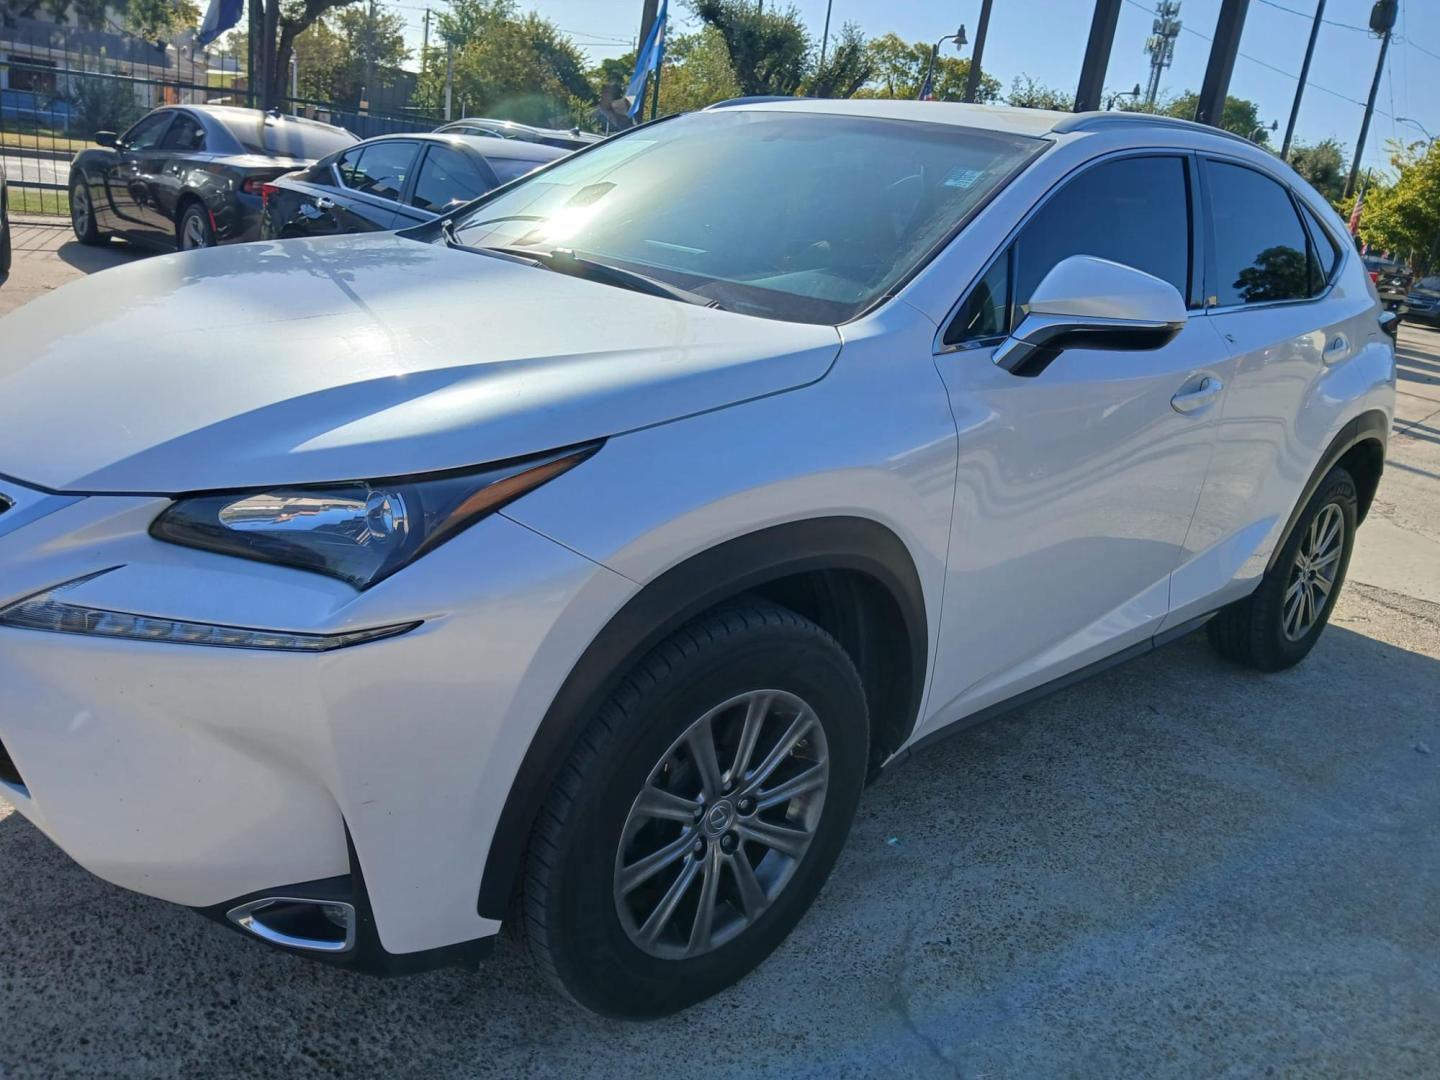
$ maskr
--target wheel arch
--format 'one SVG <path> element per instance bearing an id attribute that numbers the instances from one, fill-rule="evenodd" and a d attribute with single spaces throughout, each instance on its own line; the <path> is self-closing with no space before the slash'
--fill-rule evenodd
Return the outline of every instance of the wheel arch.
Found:
<path id="1" fill-rule="evenodd" d="M 499 920 L 507 916 L 534 821 L 558 772 L 568 758 L 583 727 L 633 665 L 686 621 L 744 595 L 759 595 L 785 606 L 825 627 L 851 655 L 864 683 L 872 715 L 871 772 L 908 738 L 917 720 L 927 671 L 929 634 L 923 591 L 915 563 L 903 541 L 887 527 L 867 518 L 825 517 L 771 527 L 722 543 L 669 569 L 642 588 L 599 632 L 569 673 L 542 720 L 517 771 L 493 834 L 477 902 L 481 916 Z"/>
<path id="2" fill-rule="evenodd" d="M 1307 503 L 1326 475 L 1337 465 L 1344 465 L 1356 482 L 1358 501 L 1358 520 L 1363 522 L 1375 495 L 1382 473 L 1390 426 L 1390 420 L 1383 411 L 1377 409 L 1365 412 L 1349 421 L 1331 441 L 1304 485 L 1272 552 L 1267 567 L 1267 571 L 1275 565 Z"/>

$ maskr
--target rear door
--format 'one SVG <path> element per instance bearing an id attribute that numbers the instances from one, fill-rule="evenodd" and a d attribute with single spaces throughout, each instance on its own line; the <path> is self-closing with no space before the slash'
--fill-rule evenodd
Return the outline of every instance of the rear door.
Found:
<path id="1" fill-rule="evenodd" d="M 1215 457 L 1186 545 L 1185 564 L 1176 574 L 1173 623 L 1250 589 L 1271 551 L 1265 541 L 1282 527 L 1315 463 L 1315 443 L 1327 441 L 1327 434 L 1304 429 L 1307 415 L 1323 423 L 1330 410 L 1305 408 L 1327 371 L 1351 358 L 1365 343 L 1351 324 L 1354 305 L 1325 302 L 1341 259 L 1340 242 L 1281 182 L 1243 162 L 1208 155 L 1200 161 L 1210 227 L 1207 267 L 1207 319 L 1220 334 L 1232 356 Z M 1372 301 L 1360 297 L 1357 308 L 1369 311 Z"/>
<path id="2" fill-rule="evenodd" d="M 337 234 L 392 229 L 413 179 L 413 168 L 421 146 L 417 141 L 387 139 L 363 144 L 345 153 L 336 165 L 342 188 L 327 216 L 316 221 L 311 231 L 316 232 L 328 228 Z"/>
<path id="3" fill-rule="evenodd" d="M 1147 153 L 1105 159 L 1071 177 L 1039 207 L 965 297 L 944 337 L 945 349 L 936 359 L 959 429 L 959 460 L 940 640 L 932 693 L 934 726 L 960 718 L 1149 639 L 1169 611 L 1169 587 L 1210 461 L 1227 351 L 1202 311 L 1197 232 L 1191 224 L 1196 185 L 1193 159 L 1184 153 Z M 1159 349 L 1132 351 L 1069 349 L 1033 378 L 1012 375 L 992 363 L 995 348 L 1019 319 L 1035 286 L 1058 262 L 1072 255 L 1095 255 L 1148 272 L 1175 285 L 1191 311 L 1186 326 Z"/>
<path id="4" fill-rule="evenodd" d="M 396 221 L 396 228 L 424 222 L 464 204 L 493 189 L 499 183 L 491 166 L 477 154 L 470 154 L 439 143 L 432 143 L 427 147 L 405 206 Z"/>

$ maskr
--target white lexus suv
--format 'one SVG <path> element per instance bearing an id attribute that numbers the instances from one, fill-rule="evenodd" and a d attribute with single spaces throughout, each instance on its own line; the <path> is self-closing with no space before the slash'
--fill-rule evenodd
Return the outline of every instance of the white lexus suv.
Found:
<path id="1" fill-rule="evenodd" d="M 1340 220 L 1284 163 L 1240 139 L 1180 121 L 910 102 L 744 101 L 655 123 L 595 145 L 411 233 L 255 244 L 158 258 L 93 275 L 0 321 L 0 793 L 78 862 L 112 883 L 191 907 L 280 948 L 380 973 L 474 960 L 512 918 L 546 977 L 583 1006 L 615 1016 L 658 1016 L 713 994 L 757 966 L 797 924 L 837 861 L 866 782 L 917 746 L 1202 626 L 1232 661 L 1270 671 L 1301 661 L 1324 628 L 1381 473 L 1396 391 L 1391 328 Z"/>

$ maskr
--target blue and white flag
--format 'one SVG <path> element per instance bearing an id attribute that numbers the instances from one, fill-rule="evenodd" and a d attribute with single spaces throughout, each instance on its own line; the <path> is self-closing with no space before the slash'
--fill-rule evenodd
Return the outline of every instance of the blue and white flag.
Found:
<path id="1" fill-rule="evenodd" d="M 211 0 L 196 40 L 203 46 L 208 45 L 221 35 L 235 26 L 241 19 L 245 0 Z"/>
<path id="2" fill-rule="evenodd" d="M 625 94 L 630 100 L 629 115 L 634 118 L 642 111 L 646 85 L 650 74 L 658 71 L 663 60 L 668 9 L 668 0 L 663 0 L 656 18 L 638 54 L 636 68 Z"/>

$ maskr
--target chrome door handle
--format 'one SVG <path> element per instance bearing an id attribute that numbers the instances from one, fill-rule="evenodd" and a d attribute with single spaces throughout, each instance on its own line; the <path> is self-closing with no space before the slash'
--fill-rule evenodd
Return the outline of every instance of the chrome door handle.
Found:
<path id="1" fill-rule="evenodd" d="M 1325 358 L 1333 358 L 1349 352 L 1349 342 L 1347 337 L 1343 334 L 1337 334 L 1329 343 L 1325 351 Z"/>
<path id="2" fill-rule="evenodd" d="M 1171 400 L 1172 407 L 1177 413 L 1186 414 L 1195 412 L 1213 403 L 1224 390 L 1223 382 L 1215 376 L 1205 376 L 1197 387 L 1177 393 Z"/>
<path id="3" fill-rule="evenodd" d="M 334 209 L 336 205 L 334 200 L 327 196 L 318 196 L 315 201 L 316 208 L 323 212 L 327 212 Z"/>

